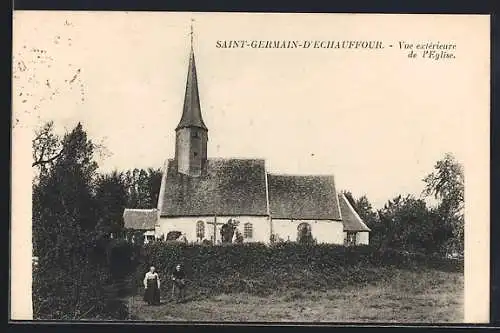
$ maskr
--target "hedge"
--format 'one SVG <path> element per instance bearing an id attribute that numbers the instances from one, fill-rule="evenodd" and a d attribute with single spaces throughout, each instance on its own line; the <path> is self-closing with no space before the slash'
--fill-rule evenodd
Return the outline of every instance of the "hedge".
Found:
<path id="1" fill-rule="evenodd" d="M 233 244 L 222 246 L 213 246 L 159 242 L 146 245 L 141 251 L 139 262 L 136 267 L 135 283 L 141 286 L 144 274 L 151 266 L 155 266 L 163 281 L 169 278 L 176 264 L 180 263 L 184 266 L 190 288 L 201 294 L 244 292 L 255 294 L 266 294 L 272 291 L 292 288 L 309 289 L 325 289 L 333 286 L 338 287 L 356 284 L 364 284 L 383 279 L 390 279 L 394 268 L 415 270 L 430 269 L 463 272 L 463 261 L 454 261 L 441 258 L 415 254 L 409 254 L 392 250 L 378 251 L 369 246 L 348 247 L 324 244 L 312 245 L 303 245 L 295 243 L 285 243 L 272 246 L 257 243 Z M 162 292 L 168 293 L 170 288 L 162 288 Z"/>

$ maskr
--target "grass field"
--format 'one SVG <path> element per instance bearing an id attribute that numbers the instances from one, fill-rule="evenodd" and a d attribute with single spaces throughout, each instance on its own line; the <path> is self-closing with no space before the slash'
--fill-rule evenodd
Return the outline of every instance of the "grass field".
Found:
<path id="1" fill-rule="evenodd" d="M 206 296 L 198 294 L 194 291 L 188 294 L 186 303 L 178 304 L 169 299 L 163 299 L 160 306 L 149 306 L 144 303 L 140 294 L 129 298 L 129 304 L 131 319 L 151 321 L 255 321 L 290 322 L 358 322 L 453 323 L 463 322 L 463 273 L 455 273 L 427 270 L 419 272 L 395 269 L 390 279 L 381 280 L 368 284 L 337 289 L 306 291 L 295 289 L 273 293 L 265 297 L 241 293 Z"/>

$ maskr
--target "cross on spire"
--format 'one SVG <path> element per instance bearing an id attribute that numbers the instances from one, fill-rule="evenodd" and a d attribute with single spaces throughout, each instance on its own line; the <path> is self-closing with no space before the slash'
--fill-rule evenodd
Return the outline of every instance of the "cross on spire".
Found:
<path id="1" fill-rule="evenodd" d="M 190 36 L 191 48 L 193 48 L 193 36 L 194 32 L 193 31 L 193 26 L 194 20 L 192 17 L 191 19 L 190 32 Z"/>

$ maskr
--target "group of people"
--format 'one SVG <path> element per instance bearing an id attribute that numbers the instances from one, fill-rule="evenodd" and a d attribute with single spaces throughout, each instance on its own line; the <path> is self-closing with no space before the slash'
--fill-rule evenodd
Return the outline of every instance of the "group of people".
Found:
<path id="1" fill-rule="evenodd" d="M 144 295 L 144 301 L 151 305 L 160 305 L 160 279 L 158 274 L 156 271 L 154 266 L 151 266 L 149 271 L 145 274 L 144 283 L 145 292 Z M 172 294 L 173 298 L 177 292 L 178 299 L 177 297 L 178 302 L 184 300 L 186 283 L 184 270 L 180 264 L 177 264 L 171 276 L 173 282 L 172 289 Z"/>

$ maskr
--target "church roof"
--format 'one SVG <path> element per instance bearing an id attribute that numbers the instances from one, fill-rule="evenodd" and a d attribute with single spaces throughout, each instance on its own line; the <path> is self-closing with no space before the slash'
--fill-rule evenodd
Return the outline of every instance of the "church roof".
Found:
<path id="1" fill-rule="evenodd" d="M 203 120 L 201 110 L 199 93 L 198 88 L 197 76 L 194 52 L 191 47 L 188 69 L 184 102 L 183 111 L 181 119 L 176 129 L 177 130 L 184 127 L 198 127 L 203 129 L 208 130 Z"/>
<path id="2" fill-rule="evenodd" d="M 286 175 L 277 175 L 269 174 L 268 178 L 270 213 L 272 218 L 295 219 L 309 219 L 318 220 L 323 219 L 340 220 L 341 218 L 333 176 L 308 176 Z"/>
<path id="3" fill-rule="evenodd" d="M 126 229 L 145 230 L 149 230 L 154 229 L 158 217 L 157 213 L 157 209 L 125 209 L 123 215 L 124 222 L 124 226 Z"/>
<path id="4" fill-rule="evenodd" d="M 206 171 L 201 177 L 191 177 L 177 172 L 175 160 L 169 160 L 167 166 L 167 172 L 164 186 L 161 216 L 199 216 L 226 215 L 232 216 L 247 215 L 255 215 L 262 216 L 267 215 L 266 186 L 266 178 L 265 161 L 260 159 L 208 159 L 206 163 Z"/>
<path id="5" fill-rule="evenodd" d="M 347 199 L 344 194 L 339 194 L 339 199 L 340 207 L 342 215 L 342 219 L 344 227 L 344 231 L 370 231 L 370 230 L 363 221 L 352 206 Z"/>

